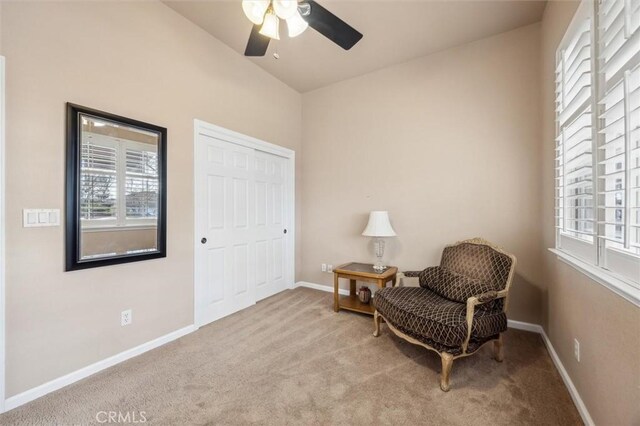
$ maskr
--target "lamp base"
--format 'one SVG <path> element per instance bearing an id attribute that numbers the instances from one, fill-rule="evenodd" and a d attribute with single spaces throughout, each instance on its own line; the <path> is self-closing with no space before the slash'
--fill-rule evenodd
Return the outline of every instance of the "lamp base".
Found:
<path id="1" fill-rule="evenodd" d="M 375 271 L 380 273 L 385 271 L 387 268 L 388 267 L 381 264 L 375 264 L 373 267 L 373 268 Z"/>
<path id="2" fill-rule="evenodd" d="M 385 242 L 383 238 L 377 238 L 374 242 L 375 252 L 377 260 L 373 267 L 374 270 L 379 273 L 383 272 L 387 267 L 383 264 L 382 259 L 384 254 Z"/>

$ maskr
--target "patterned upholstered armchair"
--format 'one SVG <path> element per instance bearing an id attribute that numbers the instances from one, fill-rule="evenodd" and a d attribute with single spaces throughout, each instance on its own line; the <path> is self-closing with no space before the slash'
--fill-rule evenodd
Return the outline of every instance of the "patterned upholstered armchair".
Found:
<path id="1" fill-rule="evenodd" d="M 449 377 L 454 359 L 474 354 L 483 344 L 493 341 L 494 358 L 498 361 L 503 361 L 502 334 L 507 328 L 507 298 L 515 268 L 516 258 L 480 238 L 474 238 L 445 247 L 439 266 L 429 267 L 424 270 L 400 273 L 398 283 L 405 277 L 419 277 L 419 287 L 389 287 L 377 291 L 374 298 L 375 311 L 374 315 L 375 337 L 380 335 L 380 320 L 384 319 L 390 330 L 403 339 L 436 352 L 440 355 L 442 363 L 440 386 L 443 391 L 449 391 Z"/>

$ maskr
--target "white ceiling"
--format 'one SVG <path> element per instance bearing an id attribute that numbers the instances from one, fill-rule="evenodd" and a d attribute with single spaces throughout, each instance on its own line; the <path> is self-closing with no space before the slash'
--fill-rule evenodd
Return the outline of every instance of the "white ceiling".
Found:
<path id="1" fill-rule="evenodd" d="M 302 35 L 291 39 L 286 34 L 286 25 L 281 25 L 281 41 L 271 41 L 267 55 L 259 58 L 247 58 L 299 92 L 305 92 L 391 65 L 540 21 L 545 5 L 545 1 L 489 1 L 351 0 L 319 0 L 320 4 L 364 34 L 363 39 L 347 52 L 309 27 Z M 210 1 L 164 1 L 167 5 L 208 32 L 239 53 L 243 54 L 252 25 L 243 13 L 240 0 Z M 276 60 L 272 55 L 277 49 L 280 59 Z"/>

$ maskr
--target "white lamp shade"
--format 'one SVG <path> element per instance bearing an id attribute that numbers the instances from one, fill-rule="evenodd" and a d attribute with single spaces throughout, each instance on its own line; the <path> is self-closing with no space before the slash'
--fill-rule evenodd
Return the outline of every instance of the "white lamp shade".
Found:
<path id="1" fill-rule="evenodd" d="M 363 236 L 378 237 L 390 237 L 397 236 L 391 225 L 389 220 L 389 216 L 387 211 L 371 211 L 370 214 L 368 223 L 365 229 L 362 234 Z"/>
<path id="2" fill-rule="evenodd" d="M 263 23 L 265 13 L 269 5 L 269 0 L 242 0 L 242 6 L 243 10 L 248 19 L 254 24 L 259 25 Z"/>
<path id="3" fill-rule="evenodd" d="M 280 18 L 286 20 L 290 18 L 296 14 L 298 9 L 298 4 L 297 0 L 274 0 L 273 5 L 276 15 Z"/>
<path id="4" fill-rule="evenodd" d="M 267 13 L 264 18 L 264 22 L 259 32 L 260 34 L 264 35 L 273 39 L 279 40 L 279 20 L 277 16 L 273 13 Z"/>
<path id="5" fill-rule="evenodd" d="M 300 14 L 296 12 L 296 14 L 286 20 L 288 29 L 288 35 L 291 37 L 295 37 L 303 33 L 308 27 L 308 23 L 302 18 Z"/>

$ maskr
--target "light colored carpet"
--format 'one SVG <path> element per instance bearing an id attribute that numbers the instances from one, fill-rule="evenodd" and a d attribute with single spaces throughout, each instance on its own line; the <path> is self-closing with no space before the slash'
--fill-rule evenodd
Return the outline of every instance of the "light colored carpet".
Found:
<path id="1" fill-rule="evenodd" d="M 486 346 L 475 355 L 454 362 L 450 393 L 441 392 L 438 385 L 440 362 L 436 354 L 396 338 L 383 323 L 381 336 L 374 339 L 372 318 L 347 312 L 333 313 L 331 294 L 302 288 L 279 294 L 243 311 L 204 327 L 198 331 L 0 416 L 1 425 L 97 424 L 96 414 L 102 411 L 113 411 L 145 418 L 147 424 L 170 425 L 249 424 L 327 424 L 540 425 L 565 425 L 582 424 L 579 415 L 539 335 L 510 329 L 505 336 L 505 362 L 497 363 L 491 357 L 490 347 Z"/>

